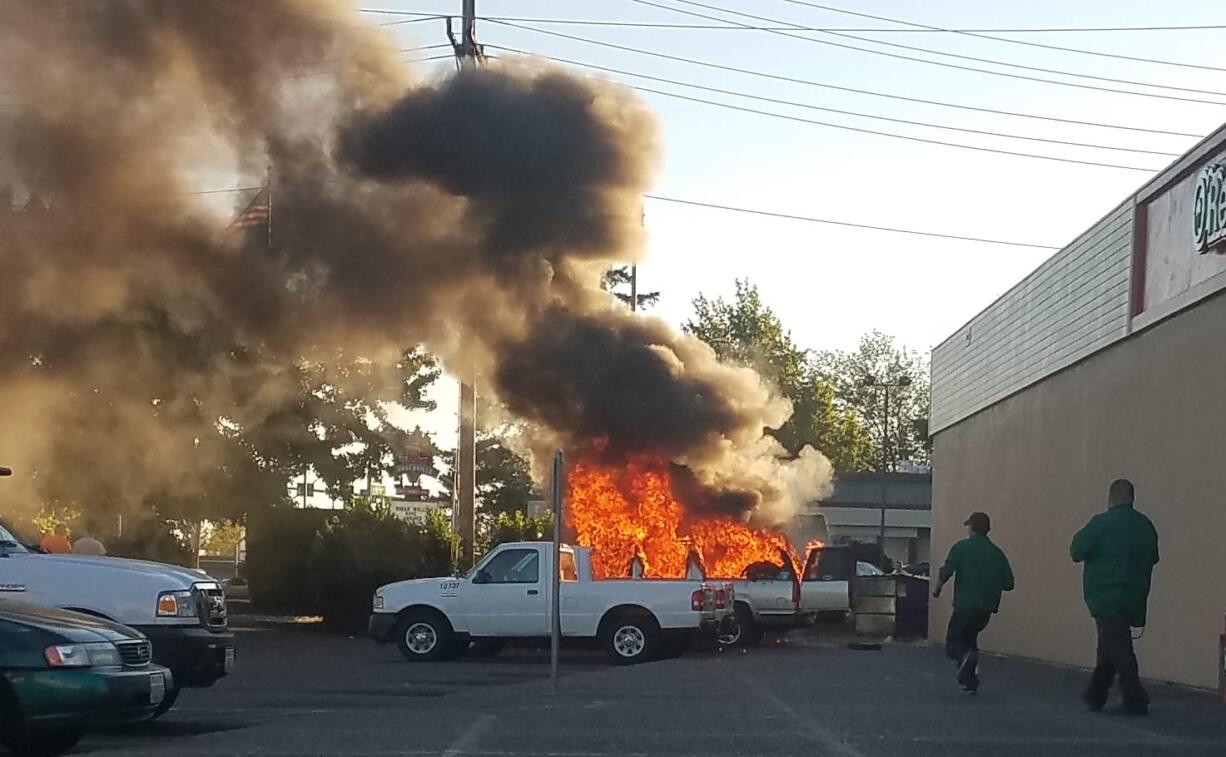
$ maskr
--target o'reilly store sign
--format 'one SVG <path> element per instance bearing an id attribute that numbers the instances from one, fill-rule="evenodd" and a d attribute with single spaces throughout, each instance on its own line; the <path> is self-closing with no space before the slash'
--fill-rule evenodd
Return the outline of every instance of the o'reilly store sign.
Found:
<path id="1" fill-rule="evenodd" d="M 1226 245 L 1226 164 L 1208 164 L 1201 169 L 1196 186 L 1193 216 L 1193 233 L 1195 248 L 1201 255 L 1211 251 L 1223 252 Z"/>

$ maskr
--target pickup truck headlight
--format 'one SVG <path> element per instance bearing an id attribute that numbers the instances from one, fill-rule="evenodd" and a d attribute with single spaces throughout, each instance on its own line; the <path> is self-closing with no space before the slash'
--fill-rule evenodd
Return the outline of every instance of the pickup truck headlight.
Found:
<path id="1" fill-rule="evenodd" d="M 54 668 L 65 668 L 123 666 L 123 661 L 118 649 L 110 642 L 57 645 L 47 647 L 44 654 L 49 665 Z"/>
<path id="2" fill-rule="evenodd" d="M 384 609 L 384 599 L 381 594 L 375 592 L 373 599 L 373 609 L 376 611 L 380 611 Z"/>
<path id="3" fill-rule="evenodd" d="M 156 612 L 158 617 L 197 617 L 197 611 L 194 597 L 191 591 L 174 591 L 161 593 L 158 598 Z"/>

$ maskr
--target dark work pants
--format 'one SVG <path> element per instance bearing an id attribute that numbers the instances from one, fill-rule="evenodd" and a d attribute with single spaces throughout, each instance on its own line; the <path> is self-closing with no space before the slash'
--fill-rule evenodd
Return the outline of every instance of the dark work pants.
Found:
<path id="1" fill-rule="evenodd" d="M 946 639 L 946 657 L 960 663 L 958 683 L 973 689 L 978 687 L 977 664 L 978 636 L 987 626 L 992 613 L 982 609 L 955 609 L 950 618 Z M 973 657 L 964 665 L 960 665 L 969 654 Z"/>
<path id="2" fill-rule="evenodd" d="M 1134 650 L 1130 626 L 1126 621 L 1096 618 L 1097 632 L 1097 645 L 1096 664 L 1085 694 L 1086 703 L 1101 708 L 1106 702 L 1114 680 L 1118 675 L 1123 702 L 1127 705 L 1149 704 L 1149 699 L 1140 682 L 1138 665 Z"/>

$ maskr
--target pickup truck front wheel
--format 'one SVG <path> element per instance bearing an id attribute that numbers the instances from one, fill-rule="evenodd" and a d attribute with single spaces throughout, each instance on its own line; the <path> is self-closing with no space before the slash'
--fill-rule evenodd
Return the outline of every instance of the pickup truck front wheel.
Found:
<path id="1" fill-rule="evenodd" d="M 602 642 L 609 660 L 614 664 L 627 665 L 643 662 L 652 658 L 659 645 L 661 633 L 658 622 L 647 612 L 622 612 L 607 620 L 602 637 Z"/>
<path id="2" fill-rule="evenodd" d="M 405 613 L 397 622 L 394 632 L 398 648 L 404 658 L 411 662 L 425 662 L 436 661 L 448 658 L 455 646 L 453 629 L 445 617 L 438 613 L 427 610 L 414 610 Z"/>

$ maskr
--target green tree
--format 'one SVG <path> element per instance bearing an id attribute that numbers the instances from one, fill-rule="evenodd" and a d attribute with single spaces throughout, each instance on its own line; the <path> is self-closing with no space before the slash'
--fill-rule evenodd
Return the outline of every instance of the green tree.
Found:
<path id="1" fill-rule="evenodd" d="M 536 490 L 532 480 L 528 461 L 508 446 L 507 439 L 497 431 L 490 431 L 478 438 L 476 448 L 476 494 L 481 512 L 489 517 L 504 513 L 526 512 L 530 501 L 536 496 Z M 450 495 L 453 486 L 455 463 L 455 450 L 441 453 L 445 469 L 440 478 L 444 488 Z"/>
<path id="2" fill-rule="evenodd" d="M 608 269 L 603 276 L 601 282 L 601 288 L 611 293 L 620 301 L 629 306 L 632 300 L 631 287 L 633 274 L 630 266 L 621 266 Z M 650 292 L 636 292 L 633 297 L 637 303 L 636 309 L 641 311 L 657 304 L 660 298 L 660 291 L 652 291 Z"/>
<path id="3" fill-rule="evenodd" d="M 808 353 L 798 347 L 773 310 L 764 303 L 756 286 L 747 281 L 738 280 L 733 300 L 700 296 L 693 301 L 695 314 L 683 327 L 686 332 L 701 339 L 711 346 L 721 360 L 754 368 L 784 396 L 793 402 L 793 414 L 783 426 L 771 433 L 793 455 L 808 444 L 823 452 L 838 470 L 849 471 L 864 470 L 871 462 L 871 440 L 856 414 L 835 402 L 835 388 L 815 370 Z"/>
<path id="4" fill-rule="evenodd" d="M 482 541 L 482 552 L 487 552 L 502 543 L 518 541 L 532 541 L 549 540 L 553 538 L 552 516 L 530 516 L 523 512 L 507 513 L 503 512 L 488 521 Z"/>
<path id="5" fill-rule="evenodd" d="M 206 554 L 215 555 L 231 556 L 235 555 L 243 539 L 243 529 L 241 524 L 225 521 L 207 523 L 201 541 L 201 547 Z"/>
<path id="6" fill-rule="evenodd" d="M 816 355 L 815 364 L 819 375 L 833 386 L 840 403 L 856 412 L 868 429 L 876 452 L 872 464 L 874 470 L 892 469 L 898 461 L 911 459 L 925 464 L 931 459 L 927 429 L 930 397 L 928 363 L 918 352 L 897 345 L 894 337 L 879 331 L 872 331 L 862 337 L 857 348 L 851 351 L 827 351 Z M 889 387 L 889 417 L 885 415 L 885 388 L 879 384 L 906 384 Z"/>

